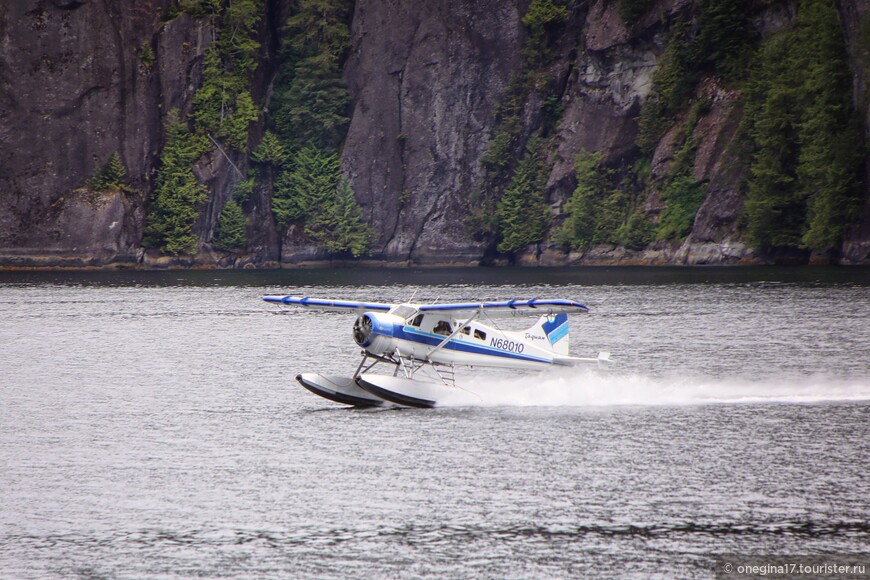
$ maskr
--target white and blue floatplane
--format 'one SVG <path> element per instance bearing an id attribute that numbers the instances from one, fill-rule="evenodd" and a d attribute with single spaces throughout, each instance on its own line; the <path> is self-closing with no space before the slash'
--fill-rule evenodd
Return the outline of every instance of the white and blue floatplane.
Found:
<path id="1" fill-rule="evenodd" d="M 358 317 L 353 327 L 353 339 L 362 349 L 362 359 L 351 377 L 312 373 L 299 374 L 296 378 L 309 391 L 336 402 L 357 406 L 380 406 L 387 402 L 411 407 L 433 407 L 456 386 L 455 366 L 508 368 L 512 369 L 541 369 L 550 366 L 605 365 L 611 362 L 610 353 L 600 352 L 594 359 L 569 356 L 569 314 L 586 314 L 589 310 L 584 304 L 568 299 L 534 299 L 476 303 L 419 304 L 394 304 L 269 295 L 262 299 L 277 304 L 326 311 L 357 313 Z M 480 318 L 510 317 L 532 313 L 543 313 L 534 325 L 522 331 L 508 331 L 483 323 Z M 392 365 L 392 374 L 377 374 L 370 371 L 378 364 Z"/>

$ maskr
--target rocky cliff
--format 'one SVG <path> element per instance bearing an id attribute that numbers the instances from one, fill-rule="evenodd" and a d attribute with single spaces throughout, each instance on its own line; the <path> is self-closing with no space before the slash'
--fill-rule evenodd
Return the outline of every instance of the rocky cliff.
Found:
<path id="1" fill-rule="evenodd" d="M 740 87 L 707 75 L 692 91 L 708 103 L 689 132 L 695 147 L 690 173 L 706 190 L 687 236 L 653 241 L 632 250 L 618 244 L 593 244 L 571 250 L 557 236 L 577 180 L 574 161 L 579 151 L 598 151 L 618 175 L 643 155 L 638 148 L 638 117 L 653 88 L 653 76 L 674 36 L 674 21 L 691 17 L 692 0 L 657 0 L 631 25 L 620 16 L 618 0 L 561 3 L 568 8 L 558 23 L 547 28 L 544 48 L 548 54 L 523 98 L 510 155 L 519 156 L 533 133 L 545 130 L 547 230 L 540 241 L 510 254 L 497 252 L 498 231 L 476 232 L 468 225 L 482 195 L 498 200 L 510 177 L 496 175 L 484 161 L 503 125 L 504 102 L 529 61 L 529 0 L 438 0 L 415 5 L 389 0 L 356 0 L 350 23 L 350 47 L 342 60 L 349 101 L 349 124 L 340 155 L 365 221 L 375 229 L 369 259 L 398 263 L 647 264 L 720 264 L 833 259 L 842 263 L 870 263 L 870 199 L 866 179 L 862 191 L 863 215 L 849 223 L 837 248 L 821 255 L 799 250 L 785 255 L 750 247 L 742 225 L 748 164 L 735 145 L 743 117 Z M 114 3 L 91 0 L 40 0 L 14 3 L 0 12 L 0 263 L 7 266 L 60 265 L 275 265 L 330 257 L 293 225 L 283 232 L 273 220 L 271 181 L 260 179 L 245 204 L 248 246 L 237 252 L 218 252 L 210 246 L 221 211 L 252 165 L 249 153 L 216 144 L 192 169 L 209 191 L 195 228 L 201 250 L 196 256 L 164 256 L 141 247 L 149 208 L 153 201 L 168 111 L 175 109 L 187 117 L 203 78 L 204 56 L 216 37 L 213 20 L 173 11 L 172 0 Z M 274 0 L 264 3 L 258 33 L 260 63 L 249 79 L 251 95 L 263 114 L 248 130 L 252 150 L 271 122 L 269 106 L 293 3 Z M 853 102 L 867 119 L 867 41 L 870 1 L 841 0 L 836 4 L 851 61 Z M 688 110 L 674 112 L 676 122 L 652 147 L 645 184 L 636 187 L 643 215 L 654 222 L 666 207 L 656 181 L 667 176 L 686 137 L 681 124 Z M 760 3 L 751 20 L 761 39 L 795 25 L 796 4 L 786 0 Z M 91 175 L 116 152 L 126 168 L 126 186 L 102 191 L 87 186 Z M 548 129 L 544 100 L 559 110 Z"/>

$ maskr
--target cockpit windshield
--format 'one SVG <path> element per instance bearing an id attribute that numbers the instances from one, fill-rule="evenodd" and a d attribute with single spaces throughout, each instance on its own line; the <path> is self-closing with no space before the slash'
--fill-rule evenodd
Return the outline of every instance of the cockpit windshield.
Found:
<path id="1" fill-rule="evenodd" d="M 404 305 L 398 305 L 393 308 L 390 313 L 403 319 L 407 320 L 413 316 L 417 311 L 414 307 L 402 304 Z"/>

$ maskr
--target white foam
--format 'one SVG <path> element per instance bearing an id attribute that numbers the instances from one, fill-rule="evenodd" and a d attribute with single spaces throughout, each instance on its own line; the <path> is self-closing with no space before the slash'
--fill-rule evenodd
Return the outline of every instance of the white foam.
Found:
<path id="1" fill-rule="evenodd" d="M 803 403 L 829 401 L 870 401 L 870 379 L 842 379 L 820 376 L 773 380 L 719 379 L 704 377 L 653 377 L 630 373 L 602 372 L 587 370 L 572 370 L 546 374 L 504 377 L 495 377 L 482 374 L 466 381 L 456 380 L 461 388 L 451 392 L 438 402 L 439 406 L 543 406 L 688 405 L 734 403 L 779 402 Z"/>

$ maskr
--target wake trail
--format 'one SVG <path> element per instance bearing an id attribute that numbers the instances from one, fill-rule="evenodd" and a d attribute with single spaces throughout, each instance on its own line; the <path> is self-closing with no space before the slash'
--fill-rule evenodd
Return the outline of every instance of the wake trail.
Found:
<path id="1" fill-rule="evenodd" d="M 497 377 L 476 376 L 467 381 L 456 380 L 461 388 L 452 391 L 439 401 L 439 406 L 614 406 L 620 405 L 661 406 L 739 403 L 807 403 L 831 401 L 870 401 L 870 379 L 841 379 L 823 376 L 813 376 L 790 379 L 759 380 L 677 376 L 667 377 L 652 377 L 634 373 L 601 372 L 574 370 L 536 375 Z"/>

